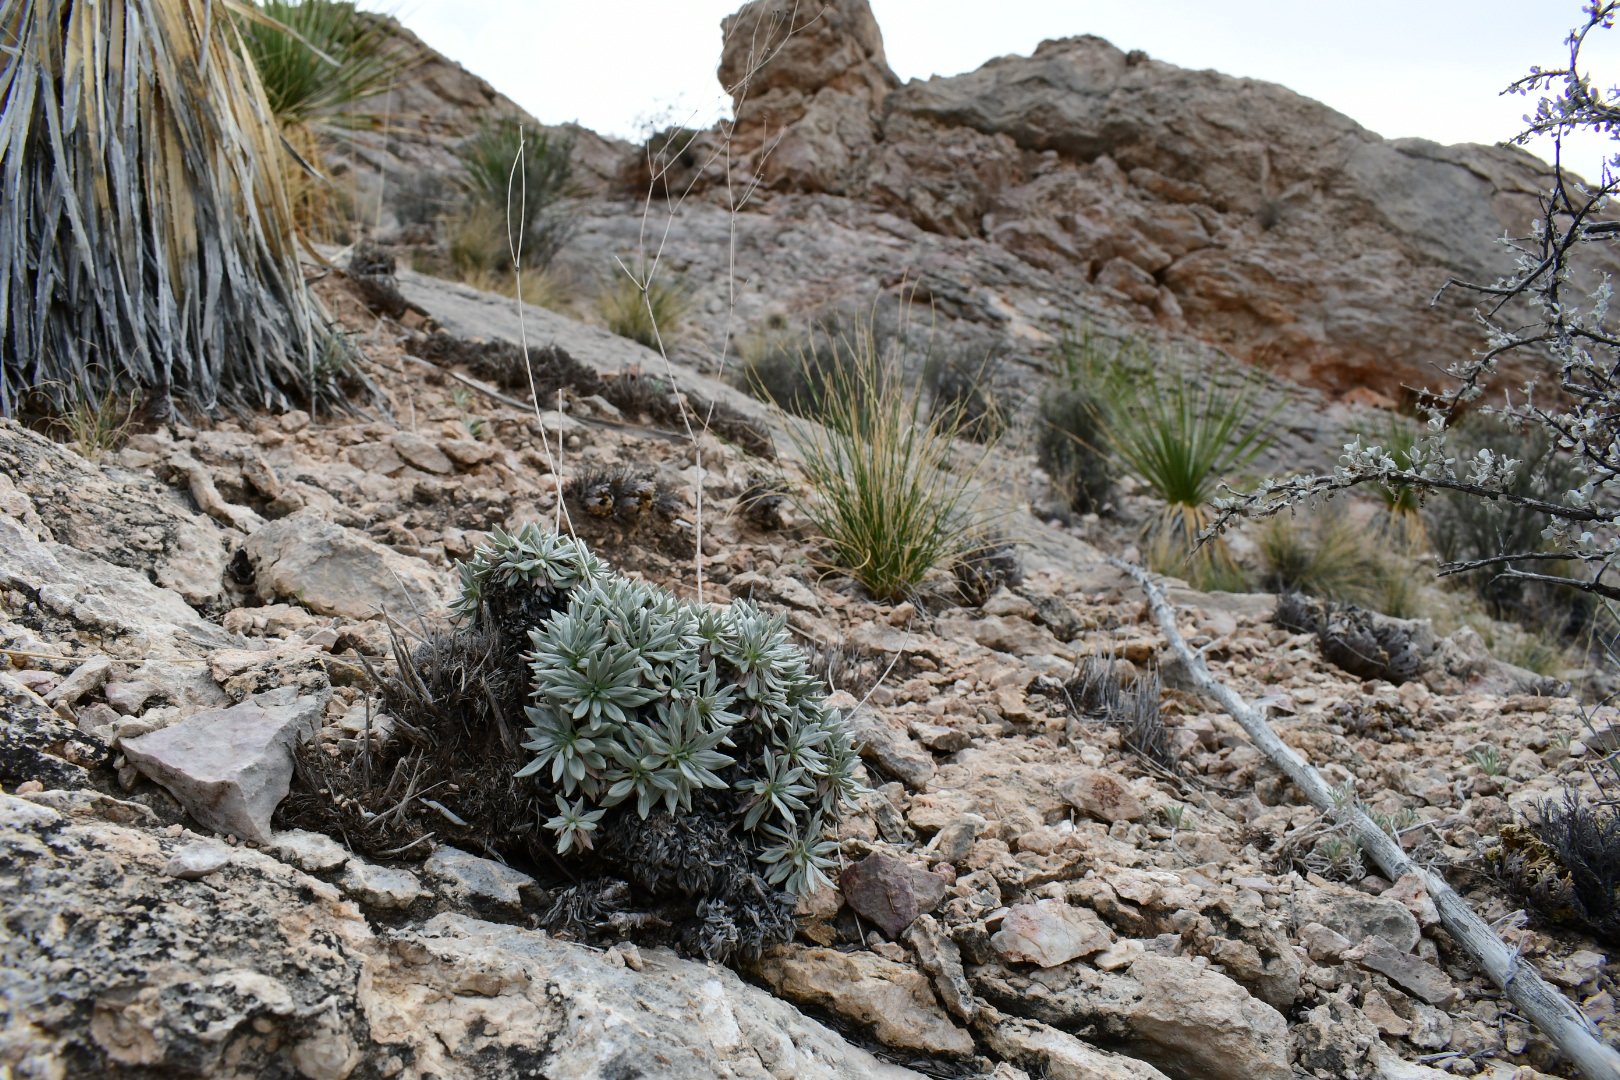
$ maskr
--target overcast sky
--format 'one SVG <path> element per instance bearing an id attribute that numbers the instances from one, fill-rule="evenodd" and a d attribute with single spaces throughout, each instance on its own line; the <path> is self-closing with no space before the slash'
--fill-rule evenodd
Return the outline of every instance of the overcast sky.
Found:
<path id="1" fill-rule="evenodd" d="M 965 72 L 1000 54 L 1028 55 L 1044 39 L 1091 33 L 1174 64 L 1277 82 L 1335 108 L 1385 137 L 1421 136 L 1444 142 L 1495 142 L 1515 135 L 1532 103 L 1497 93 L 1534 64 L 1553 68 L 1567 56 L 1562 41 L 1580 17 L 1580 0 L 1356 0 L 1350 3 L 1292 0 L 872 0 L 891 66 L 903 80 Z M 700 127 L 729 112 L 714 75 L 721 46 L 719 23 L 741 0 L 363 0 L 364 6 L 393 13 L 434 47 L 488 80 L 543 122 L 575 121 L 601 132 L 636 139 L 655 125 L 694 121 Z M 1611 86 L 1620 70 L 1619 29 L 1599 35 L 1596 72 Z M 1595 177 L 1603 144 L 1586 142 L 1573 160 L 1578 170 Z"/>

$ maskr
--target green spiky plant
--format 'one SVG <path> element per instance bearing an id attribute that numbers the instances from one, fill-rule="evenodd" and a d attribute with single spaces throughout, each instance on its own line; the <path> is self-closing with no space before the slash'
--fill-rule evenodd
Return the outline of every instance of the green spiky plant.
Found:
<path id="1" fill-rule="evenodd" d="M 459 219 L 452 222 L 452 233 L 462 235 L 464 251 L 452 257 L 465 275 L 478 271 L 510 271 L 519 256 L 524 271 L 545 271 L 573 231 L 572 219 L 561 212 L 561 202 L 574 193 L 571 138 L 555 138 L 525 127 L 519 119 L 504 117 L 488 121 L 456 148 L 463 168 L 459 183 L 468 197 Z M 483 236 L 482 242 L 468 242 Z"/>
<path id="2" fill-rule="evenodd" d="M 816 343 L 800 357 L 806 371 L 799 383 L 814 400 L 798 403 L 819 419 L 819 425 L 789 424 L 790 437 L 801 459 L 810 492 L 795 500 L 829 550 L 831 565 L 852 575 L 875 599 L 897 600 L 913 592 L 933 568 L 949 569 L 972 548 L 987 519 L 973 507 L 971 488 L 985 457 L 983 448 L 966 467 L 955 467 L 953 448 L 962 414 L 925 415 L 920 395 L 907 390 L 898 374 L 904 360 L 881 347 L 871 319 L 853 333 L 829 344 L 844 354 L 838 362 L 825 363 L 819 351 L 829 343 Z"/>
<path id="3" fill-rule="evenodd" d="M 390 45 L 392 41 L 385 19 L 361 12 L 344 0 L 262 0 L 257 6 L 257 16 L 239 18 L 243 46 L 257 71 L 271 109 L 279 124 L 308 126 L 331 131 L 372 125 L 377 118 L 364 105 L 389 89 L 403 73 L 404 58 Z"/>
<path id="4" fill-rule="evenodd" d="M 322 329 L 299 267 L 290 208 L 278 169 L 279 134 L 256 73 L 242 55 L 236 22 L 221 15 L 244 5 L 192 0 L 16 0 L 0 9 L 0 160 L 0 414 L 12 414 L 32 390 L 58 411 L 137 388 L 155 414 L 165 416 L 176 397 L 208 410 L 221 403 L 276 409 L 309 400 Z"/>
<path id="5" fill-rule="evenodd" d="M 851 735 L 841 715 L 826 704 L 826 688 L 785 633 L 785 620 L 740 599 L 724 609 L 684 603 L 665 590 L 614 574 L 579 541 L 530 526 L 512 535 L 497 530 L 462 568 L 458 614 L 474 620 L 510 621 L 515 596 L 536 621 L 527 628 L 530 692 L 524 710 L 528 723 L 524 747 L 534 755 L 516 777 L 540 785 L 558 812 L 544 823 L 558 838 L 558 854 L 591 851 L 599 834 L 632 829 L 658 811 L 678 818 L 701 810 L 727 821 L 733 843 L 750 853 L 766 882 L 796 896 L 825 884 L 836 846 L 824 833 L 859 790 Z"/>
<path id="6" fill-rule="evenodd" d="M 1400 544 L 1412 552 L 1427 546 L 1427 536 L 1421 513 L 1421 503 L 1417 489 L 1408 484 L 1377 485 L 1376 491 L 1385 511 L 1381 526 Z M 1412 455 L 1421 437 L 1415 426 L 1396 417 L 1390 417 L 1382 434 L 1383 448 L 1402 470 L 1411 469 L 1413 460 Z"/>
<path id="7" fill-rule="evenodd" d="M 1218 387 L 1208 372 L 1201 373 L 1203 385 L 1196 385 L 1184 370 L 1168 376 L 1153 367 L 1138 371 L 1119 364 L 1096 380 L 1101 401 L 1099 416 L 1105 442 L 1116 461 L 1164 505 L 1147 530 L 1148 560 L 1158 572 L 1187 574 L 1199 587 L 1220 588 L 1236 586 L 1243 578 L 1224 542 L 1217 538 L 1194 551 L 1197 539 L 1212 519 L 1212 502 L 1224 483 L 1270 445 L 1269 416 L 1257 410 L 1257 386 L 1250 381 L 1234 391 Z"/>
<path id="8" fill-rule="evenodd" d="M 282 169 L 296 217 L 304 232 L 329 240 L 341 234 L 340 198 L 326 174 L 325 153 L 332 141 L 345 139 L 352 130 L 380 127 L 381 118 L 370 106 L 400 80 L 423 54 L 407 52 L 391 33 L 385 18 L 360 11 L 347 0 L 262 0 L 251 11 L 237 17 L 242 46 L 257 71 L 283 140 Z"/>

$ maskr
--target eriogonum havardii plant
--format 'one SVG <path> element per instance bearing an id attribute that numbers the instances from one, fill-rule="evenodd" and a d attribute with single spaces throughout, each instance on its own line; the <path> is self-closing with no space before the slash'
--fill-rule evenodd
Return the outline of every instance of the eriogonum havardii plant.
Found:
<path id="1" fill-rule="evenodd" d="M 506 617 L 489 609 L 495 596 L 526 592 L 535 602 L 525 658 L 531 677 L 524 748 L 534 755 L 518 774 L 550 791 L 558 813 L 543 824 L 558 836 L 558 854 L 592 850 L 596 833 L 617 815 L 685 814 L 701 806 L 725 814 L 740 842 L 750 848 L 767 883 L 799 895 L 825 883 L 837 845 L 823 835 L 843 804 L 858 794 L 853 743 L 841 715 L 825 703 L 826 689 L 786 633 L 785 620 L 741 599 L 724 608 L 682 602 L 666 590 L 615 574 L 579 541 L 530 526 L 515 534 L 498 531 L 461 569 L 462 588 L 456 611 L 464 617 Z"/>

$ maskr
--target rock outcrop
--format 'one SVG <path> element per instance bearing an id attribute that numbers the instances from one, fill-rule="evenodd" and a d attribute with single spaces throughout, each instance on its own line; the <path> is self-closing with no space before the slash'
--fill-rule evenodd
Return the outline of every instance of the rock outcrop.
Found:
<path id="1" fill-rule="evenodd" d="M 1275 84 L 1176 67 L 1087 36 L 1044 42 L 1031 57 L 1002 57 L 964 75 L 893 85 L 867 0 L 840 0 L 821 9 L 761 67 L 748 95 L 737 97 L 738 150 L 779 139 L 756 163 L 772 190 L 851 198 L 911 221 L 927 232 L 977 241 L 1053 275 L 1071 290 L 1100 293 L 1135 323 L 1152 323 L 1212 344 L 1263 368 L 1335 394 L 1368 387 L 1392 397 L 1436 381 L 1435 358 L 1465 359 L 1479 343 L 1468 296 L 1449 293 L 1431 308 L 1430 300 L 1449 277 L 1489 281 L 1508 266 L 1495 238 L 1526 231 L 1550 171 L 1530 154 L 1511 148 L 1382 139 L 1341 114 Z M 774 5 L 758 0 L 728 21 L 721 79 L 735 78 L 772 32 L 786 32 Z"/>
<path id="2" fill-rule="evenodd" d="M 236 847 L 198 853 L 196 837 L 159 835 L 146 808 L 101 797 L 57 794 L 37 802 L 0 793 L 0 886 L 15 899 L 0 930 L 0 978 L 7 990 L 0 1022 L 0 1066 L 16 1077 L 129 1076 L 336 1080 L 352 1077 L 443 1078 L 599 1077 L 902 1078 L 918 1075 L 879 1061 L 731 972 L 660 953 L 593 953 L 524 929 L 448 914 L 393 932 L 376 930 L 334 887 L 262 852 Z"/>

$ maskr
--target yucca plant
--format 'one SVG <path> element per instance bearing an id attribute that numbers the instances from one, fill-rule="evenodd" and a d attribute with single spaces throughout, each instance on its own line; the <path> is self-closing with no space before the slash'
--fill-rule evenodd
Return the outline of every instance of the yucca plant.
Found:
<path id="1" fill-rule="evenodd" d="M 461 183 L 469 198 L 463 214 L 471 217 L 492 216 L 499 242 L 488 247 L 492 261 L 482 269 L 510 271 L 518 255 L 524 269 L 546 269 L 573 231 L 572 219 L 559 212 L 559 202 L 574 193 L 571 139 L 555 139 L 525 128 L 517 119 L 503 118 L 488 122 L 456 148 L 463 167 Z"/>
<path id="2" fill-rule="evenodd" d="M 393 86 L 403 72 L 404 55 L 392 45 L 387 22 L 378 16 L 361 12 L 344 0 L 260 0 L 256 16 L 240 17 L 241 42 L 257 70 L 273 115 L 282 126 L 303 125 L 328 132 L 371 125 L 379 118 L 364 105 Z"/>
<path id="3" fill-rule="evenodd" d="M 1234 580 L 1235 565 L 1225 544 L 1218 537 L 1194 552 L 1194 544 L 1212 518 L 1211 504 L 1222 482 L 1249 463 L 1271 443 L 1266 415 L 1257 415 L 1255 383 L 1248 382 L 1233 392 L 1208 381 L 1196 387 L 1185 372 L 1163 377 L 1153 368 L 1139 371 L 1119 364 L 1097 380 L 1101 399 L 1100 416 L 1105 442 L 1116 460 L 1164 504 L 1162 514 L 1148 527 L 1149 559 L 1160 572 L 1188 572 L 1207 582 Z"/>
<path id="4" fill-rule="evenodd" d="M 242 45 L 258 73 L 271 109 L 280 127 L 285 153 L 281 155 L 283 173 L 300 227 L 313 234 L 329 237 L 339 219 L 337 194 L 325 174 L 324 151 L 329 143 L 356 129 L 378 127 L 382 118 L 369 106 L 401 78 L 414 61 L 391 36 L 388 23 L 380 16 L 361 12 L 344 0 L 261 0 L 249 14 L 237 16 Z"/>
<path id="5" fill-rule="evenodd" d="M 933 567 L 950 568 L 963 554 L 986 522 L 971 506 L 970 487 L 984 454 L 966 468 L 953 468 L 953 443 L 961 417 L 924 415 L 919 395 L 908 391 L 897 374 L 902 358 L 885 353 L 869 320 L 863 330 L 838 342 L 845 359 L 821 369 L 822 384 L 813 409 L 821 424 L 790 425 L 790 437 L 801 458 L 811 492 L 797 503 L 831 551 L 832 563 L 849 574 L 877 599 L 894 600 L 913 592 Z M 801 362 L 815 362 L 807 352 Z"/>
<path id="6" fill-rule="evenodd" d="M 12 0 L 0 9 L 0 326 L 0 413 L 15 413 L 25 395 L 36 393 L 58 411 L 137 388 L 160 416 L 178 396 L 205 410 L 220 404 L 281 408 L 310 397 L 322 330 L 299 267 L 289 206 L 276 163 L 281 152 L 278 131 L 257 75 L 242 53 L 237 23 L 222 13 L 245 10 L 232 0 Z"/>
<path id="7" fill-rule="evenodd" d="M 1377 492 L 1385 511 L 1381 524 L 1386 532 L 1408 549 L 1415 550 L 1427 546 L 1427 536 L 1421 514 L 1421 505 L 1417 490 L 1409 484 L 1377 485 Z M 1392 416 L 1386 424 L 1382 436 L 1382 445 L 1403 471 L 1413 467 L 1413 453 L 1420 438 L 1418 431 L 1409 423 Z"/>

